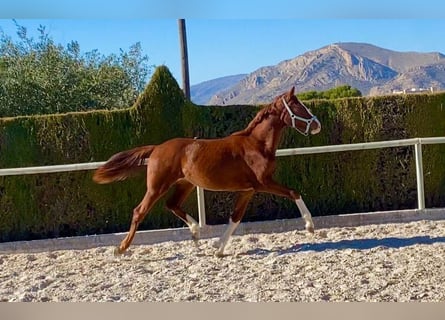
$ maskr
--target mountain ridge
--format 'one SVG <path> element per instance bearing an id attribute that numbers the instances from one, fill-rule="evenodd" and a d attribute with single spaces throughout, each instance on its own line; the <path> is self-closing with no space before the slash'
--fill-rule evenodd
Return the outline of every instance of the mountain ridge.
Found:
<path id="1" fill-rule="evenodd" d="M 217 78 L 199 83 L 190 87 L 190 92 L 193 102 L 197 104 L 206 104 L 209 100 L 214 94 L 216 92 L 226 89 L 246 76 L 246 74 L 239 74 L 237 75 L 231 75 Z"/>
<path id="2" fill-rule="evenodd" d="M 400 52 L 378 47 L 370 44 L 347 42 L 345 43 L 334 43 L 315 50 L 308 51 L 296 57 L 282 61 L 275 65 L 261 67 L 231 83 L 227 81 L 220 91 L 215 91 L 207 104 L 218 105 L 241 104 L 254 104 L 268 102 L 277 95 L 295 85 L 297 92 L 316 90 L 320 91 L 347 84 L 358 89 L 365 95 L 373 95 L 390 94 L 394 90 L 407 89 L 413 87 L 433 87 L 437 89 L 445 88 L 445 55 L 439 52 Z"/>

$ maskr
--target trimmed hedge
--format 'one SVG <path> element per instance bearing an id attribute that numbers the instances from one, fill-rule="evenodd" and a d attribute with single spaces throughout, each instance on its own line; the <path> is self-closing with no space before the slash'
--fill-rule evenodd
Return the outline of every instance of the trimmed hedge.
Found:
<path id="1" fill-rule="evenodd" d="M 0 119 L 0 168 L 75 163 L 106 160 L 114 153 L 141 145 L 156 144 L 171 138 L 181 136 L 208 138 L 225 136 L 246 126 L 258 110 L 260 106 L 197 106 L 185 99 L 178 85 L 166 67 L 158 67 L 151 81 L 133 106 L 124 110 L 70 113 L 59 115 L 7 118 Z M 139 203 L 145 191 L 145 175 L 125 181 L 108 185 L 98 185 L 91 182 L 92 171 L 21 176 L 0 177 L 0 241 L 25 240 L 53 237 L 127 231 L 133 208 Z M 412 208 L 416 207 L 416 190 L 413 146 L 384 149 L 286 157 L 278 158 L 276 180 L 300 191 L 314 216 L 318 215 Z M 445 93 L 439 94 L 372 97 L 331 100 L 314 100 L 306 103 L 320 119 L 323 129 L 318 136 L 304 137 L 289 128 L 285 131 L 280 148 L 288 148 L 433 136 L 445 136 Z M 426 202 L 427 207 L 445 207 L 445 145 L 430 145 L 423 148 Z M 258 220 L 299 217 L 297 207 L 290 201 L 266 194 L 256 194 L 248 208 L 245 220 Z M 226 223 L 233 206 L 233 193 L 205 192 L 209 224 Z M 182 222 L 164 209 L 161 200 L 139 228 L 152 229 L 182 226 Z M 186 204 L 186 211 L 196 218 L 196 195 L 192 194 Z"/>

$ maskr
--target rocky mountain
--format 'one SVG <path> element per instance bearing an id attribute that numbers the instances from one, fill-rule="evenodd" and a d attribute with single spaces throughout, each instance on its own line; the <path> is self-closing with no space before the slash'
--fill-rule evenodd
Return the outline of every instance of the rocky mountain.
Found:
<path id="1" fill-rule="evenodd" d="M 287 90 L 292 86 L 296 87 L 297 92 L 316 90 L 326 90 L 341 85 L 347 84 L 359 89 L 365 95 L 372 95 L 389 94 L 396 90 L 415 88 L 430 88 L 441 89 L 445 88 L 445 55 L 438 53 L 399 52 L 377 47 L 369 44 L 359 43 L 335 43 L 316 50 L 307 52 L 290 60 L 286 60 L 274 66 L 263 67 L 245 76 L 231 86 L 215 92 L 207 104 L 221 105 L 236 104 L 252 104 L 264 102 L 268 102 L 277 95 Z"/>
<path id="2" fill-rule="evenodd" d="M 436 90 L 443 89 L 445 88 L 445 63 L 439 63 L 423 66 L 415 67 L 405 72 L 401 73 L 396 77 L 380 86 L 372 87 L 369 93 L 371 95 L 378 95 L 382 93 L 390 93 L 394 91 L 399 91 L 415 89 L 428 89 L 432 88 Z"/>
<path id="3" fill-rule="evenodd" d="M 228 89 L 239 81 L 247 75 L 245 74 L 240 74 L 238 75 L 228 76 L 206 81 L 190 87 L 191 100 L 197 104 L 206 104 L 216 92 L 222 91 Z"/>
<path id="4" fill-rule="evenodd" d="M 352 54 L 365 57 L 378 63 L 385 65 L 398 72 L 402 73 L 408 71 L 413 68 L 433 64 L 441 61 L 443 62 L 445 58 L 443 54 L 435 52 L 433 53 L 405 52 L 398 52 L 378 47 L 373 45 L 360 43 L 339 43 L 338 45 L 343 49 L 348 51 Z"/>

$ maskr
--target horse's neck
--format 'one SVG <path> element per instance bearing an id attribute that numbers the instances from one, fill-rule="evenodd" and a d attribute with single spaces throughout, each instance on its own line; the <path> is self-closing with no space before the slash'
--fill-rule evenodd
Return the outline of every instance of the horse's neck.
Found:
<path id="1" fill-rule="evenodd" d="M 252 131 L 250 135 L 252 137 L 261 143 L 264 147 L 264 151 L 274 155 L 280 141 L 282 131 L 284 127 L 276 115 L 269 115 L 269 117 L 265 118 L 259 123 L 255 127 Z"/>

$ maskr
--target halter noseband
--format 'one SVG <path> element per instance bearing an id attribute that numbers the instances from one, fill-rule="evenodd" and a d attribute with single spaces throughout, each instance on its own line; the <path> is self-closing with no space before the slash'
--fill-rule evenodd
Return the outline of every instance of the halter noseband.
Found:
<path id="1" fill-rule="evenodd" d="M 291 118 L 292 122 L 292 127 L 300 133 L 305 136 L 307 136 L 309 132 L 310 128 L 311 125 L 313 121 L 317 120 L 317 117 L 313 115 L 307 110 L 310 115 L 312 115 L 312 117 L 308 119 L 295 115 L 292 111 L 283 96 L 282 100 L 285 107 Z M 295 124 L 296 119 L 305 123 L 306 123 L 306 127 L 305 131 L 300 130 Z"/>

